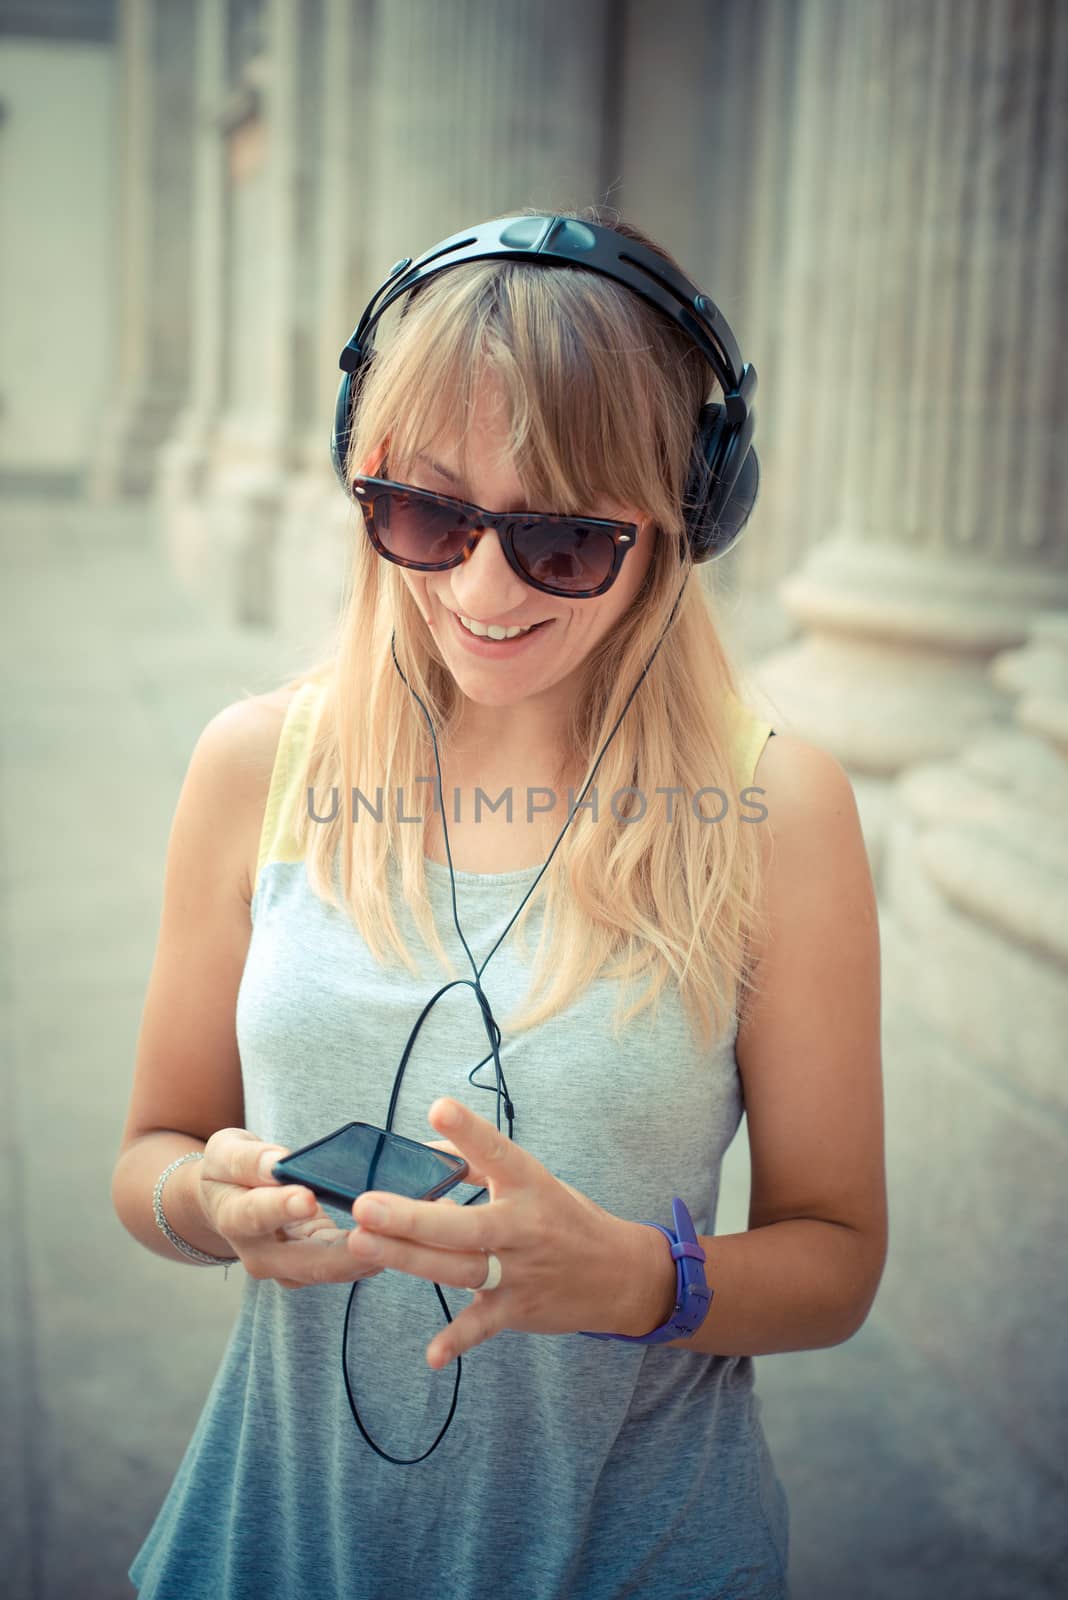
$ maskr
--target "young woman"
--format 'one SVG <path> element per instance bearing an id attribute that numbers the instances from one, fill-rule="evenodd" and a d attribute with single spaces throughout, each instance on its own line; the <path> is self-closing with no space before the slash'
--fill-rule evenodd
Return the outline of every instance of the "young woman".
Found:
<path id="1" fill-rule="evenodd" d="M 175 1261 L 241 1261 L 244 1297 L 223 1361 L 168 1496 L 129 1573 L 144 1598 L 595 1600 L 787 1596 L 788 1512 L 761 1425 L 752 1357 L 841 1344 L 863 1325 L 881 1279 L 886 1243 L 877 910 L 851 783 L 829 753 L 774 730 L 746 707 L 693 561 L 686 492 L 710 366 L 684 328 L 618 280 L 557 262 L 496 257 L 455 263 L 422 279 L 359 381 L 344 463 L 361 514 L 334 650 L 306 674 L 219 712 L 198 740 L 173 820 L 159 939 L 114 1187 L 116 1211 L 135 1239 Z M 468 1182 L 439 1201 L 374 1190 L 344 1213 L 272 1174 L 279 1158 L 357 1120 L 465 1158 Z M 714 1235 L 720 1166 L 745 1109 L 753 1172 L 748 1232 Z M 640 231 L 592 208 L 568 215 L 671 259 Z"/>

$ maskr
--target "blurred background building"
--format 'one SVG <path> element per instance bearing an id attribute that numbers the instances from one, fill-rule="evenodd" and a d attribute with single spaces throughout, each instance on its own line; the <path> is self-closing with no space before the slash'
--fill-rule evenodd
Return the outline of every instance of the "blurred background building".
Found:
<path id="1" fill-rule="evenodd" d="M 332 477 L 327 448 L 340 349 L 391 264 L 480 219 L 522 207 L 610 203 L 663 242 L 724 310 L 760 377 L 757 407 L 762 492 L 747 535 L 713 574 L 753 695 L 779 727 L 831 749 L 851 774 L 862 811 L 882 912 L 886 1022 L 899 1042 L 886 1085 L 892 1240 L 878 1312 L 962 1406 L 986 1411 L 1003 1446 L 988 1485 L 1028 1484 L 1036 1506 L 1064 1501 L 1066 1451 L 1064 1174 L 1068 1167 L 1068 449 L 1068 5 L 1058 0 L 224 0 L 4 0 L 0 7 L 0 485 L 15 493 L 78 493 L 96 507 L 139 502 L 176 578 L 204 612 L 308 651 L 335 615 L 353 517 Z M 1035 1585 L 1052 1556 L 1030 1547 Z"/>

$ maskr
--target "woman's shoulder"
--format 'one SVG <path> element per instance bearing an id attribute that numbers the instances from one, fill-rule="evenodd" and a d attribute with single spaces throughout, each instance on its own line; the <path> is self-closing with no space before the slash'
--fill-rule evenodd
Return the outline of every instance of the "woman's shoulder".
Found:
<path id="1" fill-rule="evenodd" d="M 864 841 L 855 792 L 849 774 L 831 752 L 802 738 L 776 730 L 776 738 L 767 738 L 756 762 L 752 783 L 760 788 L 768 822 L 768 844 L 774 839 L 778 872 L 809 880 L 815 861 L 825 866 L 843 850 L 857 859 L 864 854 Z"/>
<path id="2" fill-rule="evenodd" d="M 291 714 L 317 700 L 322 692 L 322 680 L 305 678 L 271 690 L 244 696 L 219 710 L 204 729 L 198 744 L 215 769 L 218 791 L 226 795 L 225 825 L 234 829 L 235 846 L 244 865 L 246 900 L 251 901 L 262 853 L 263 831 L 288 763 L 283 760 L 283 734 L 292 729 Z"/>
<path id="3" fill-rule="evenodd" d="M 306 674 L 277 688 L 256 694 L 248 694 L 226 706 L 215 715 L 204 734 L 211 732 L 221 751 L 226 754 L 239 772 L 247 772 L 255 782 L 270 778 L 282 733 L 290 717 L 299 708 L 310 708 L 321 700 L 325 686 L 323 676 Z"/>
<path id="4" fill-rule="evenodd" d="M 234 784 L 254 790 L 264 782 L 269 782 L 280 737 L 289 711 L 299 690 L 292 685 L 283 688 L 247 695 L 225 706 L 212 717 L 201 736 L 200 743 L 209 746 L 215 758 Z"/>
<path id="5" fill-rule="evenodd" d="M 834 755 L 822 747 L 790 734 L 776 730 L 776 737 L 766 739 L 756 764 L 755 778 L 787 808 L 794 813 L 814 807 L 821 809 L 840 805 L 845 794 L 852 794 L 852 784 L 846 771 Z"/>

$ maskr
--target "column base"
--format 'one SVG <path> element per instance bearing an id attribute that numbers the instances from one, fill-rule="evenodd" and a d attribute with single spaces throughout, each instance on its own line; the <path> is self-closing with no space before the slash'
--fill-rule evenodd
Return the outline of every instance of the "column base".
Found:
<path id="1" fill-rule="evenodd" d="M 947 754 L 960 747 L 976 729 L 1008 719 L 1009 700 L 987 670 L 994 655 L 1025 640 L 1036 611 L 1068 603 L 1068 578 L 1045 569 L 1001 566 L 974 558 L 951 560 L 889 546 L 862 545 L 842 538 L 818 546 L 799 573 L 781 584 L 783 605 L 807 631 L 805 639 L 760 661 L 753 675 L 785 729 L 831 750 L 847 766 L 870 775 L 888 777 L 915 762 Z"/>
<path id="2" fill-rule="evenodd" d="M 907 773 L 898 781 L 888 844 L 887 896 L 894 918 L 904 931 L 899 966 L 910 1005 L 1002 1078 L 1006 1091 L 1026 1094 L 1037 1110 L 1068 1118 L 1068 1085 L 1063 1074 L 1063 1042 L 1068 1033 L 1068 843 L 1062 822 L 1068 811 L 1068 761 L 1058 747 L 1029 728 L 1028 691 L 1041 684 L 1049 693 L 1043 704 L 1062 708 L 1068 701 L 1068 616 L 1062 613 L 1039 620 L 1030 647 L 998 657 L 990 674 L 1023 693 L 1010 726 L 968 743 L 953 762 L 928 763 Z"/>

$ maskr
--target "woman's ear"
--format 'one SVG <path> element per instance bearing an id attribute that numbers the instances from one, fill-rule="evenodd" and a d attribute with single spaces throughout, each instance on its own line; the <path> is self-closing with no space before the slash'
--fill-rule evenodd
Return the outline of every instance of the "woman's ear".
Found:
<path id="1" fill-rule="evenodd" d="M 377 476 L 388 451 L 390 440 L 388 436 L 385 440 L 370 453 L 356 475 L 361 476 Z"/>

